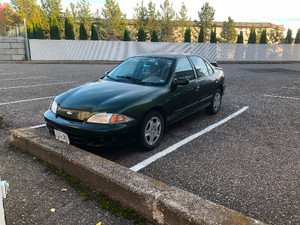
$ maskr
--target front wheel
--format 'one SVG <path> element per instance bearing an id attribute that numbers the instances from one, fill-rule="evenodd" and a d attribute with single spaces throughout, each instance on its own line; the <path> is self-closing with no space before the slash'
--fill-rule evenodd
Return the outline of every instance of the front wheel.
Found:
<path id="1" fill-rule="evenodd" d="M 216 114 L 219 110 L 221 106 L 222 98 L 221 90 L 219 89 L 218 88 L 213 98 L 210 106 L 206 108 L 206 111 L 207 113 L 212 115 Z"/>
<path id="2" fill-rule="evenodd" d="M 164 120 L 160 112 L 153 110 L 146 114 L 142 120 L 141 124 L 140 125 L 138 143 L 140 148 L 147 151 L 156 148 L 160 143 L 163 135 L 164 129 Z"/>

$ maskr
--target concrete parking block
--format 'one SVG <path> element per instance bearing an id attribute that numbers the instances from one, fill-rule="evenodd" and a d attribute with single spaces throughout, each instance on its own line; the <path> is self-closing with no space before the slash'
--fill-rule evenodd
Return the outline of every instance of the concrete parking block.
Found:
<path id="1" fill-rule="evenodd" d="M 134 172 L 127 168 L 103 158 L 70 145 L 57 141 L 53 137 L 47 136 L 38 131 L 28 128 L 22 128 L 10 131 L 10 140 L 11 144 L 32 154 L 75 177 L 88 186 L 132 209 L 136 210 L 139 214 L 156 223 L 161 224 L 260 224 L 264 224 L 259 221 L 245 216 L 239 213 L 222 206 L 203 199 L 195 195 L 177 188 L 168 186 L 164 183 L 146 176 L 142 174 Z"/>

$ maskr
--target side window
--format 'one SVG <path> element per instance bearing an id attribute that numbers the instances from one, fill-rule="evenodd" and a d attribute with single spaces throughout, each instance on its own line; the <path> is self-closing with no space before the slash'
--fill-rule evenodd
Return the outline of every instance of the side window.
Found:
<path id="1" fill-rule="evenodd" d="M 209 74 L 208 70 L 207 69 L 206 65 L 202 58 L 195 56 L 193 56 L 189 58 L 192 60 L 192 61 L 196 69 L 196 70 L 198 77 L 208 76 Z"/>
<path id="2" fill-rule="evenodd" d="M 209 75 L 213 73 L 214 73 L 214 71 L 210 65 L 206 62 L 205 61 L 206 67 L 207 65 Z"/>
<path id="3" fill-rule="evenodd" d="M 178 78 L 184 78 L 190 80 L 191 80 L 195 79 L 195 75 L 192 67 L 188 59 L 186 58 L 181 58 L 183 59 L 179 59 L 175 72 L 175 77 Z"/>

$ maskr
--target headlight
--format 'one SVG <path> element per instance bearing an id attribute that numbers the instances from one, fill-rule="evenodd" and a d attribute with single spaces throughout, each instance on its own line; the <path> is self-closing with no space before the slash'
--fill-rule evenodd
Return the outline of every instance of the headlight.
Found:
<path id="1" fill-rule="evenodd" d="M 128 122 L 134 120 L 131 118 L 123 115 L 111 113 L 107 113 L 103 112 L 105 113 L 99 113 L 92 116 L 86 121 L 89 123 L 93 123 L 108 124 L 112 124 Z"/>
<path id="2" fill-rule="evenodd" d="M 54 113 L 56 114 L 58 105 L 57 104 L 55 101 L 53 101 L 50 107 L 50 110 Z"/>

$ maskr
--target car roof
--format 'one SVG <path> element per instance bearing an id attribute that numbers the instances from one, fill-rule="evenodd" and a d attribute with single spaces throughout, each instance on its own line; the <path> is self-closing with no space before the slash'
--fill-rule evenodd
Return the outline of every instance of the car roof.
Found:
<path id="1" fill-rule="evenodd" d="M 151 53 L 149 54 L 145 54 L 137 55 L 137 57 L 154 57 L 169 58 L 173 59 L 180 58 L 188 56 L 199 56 L 195 54 L 181 53 Z"/>

